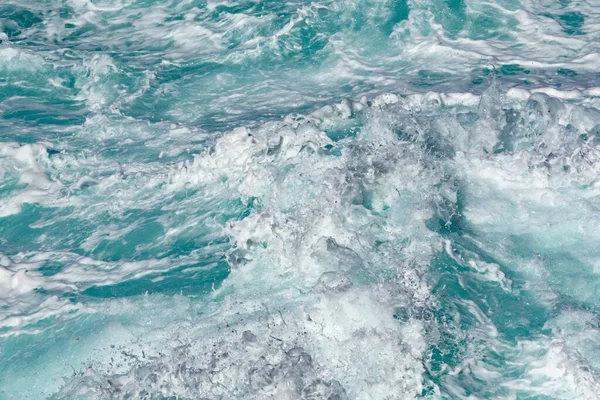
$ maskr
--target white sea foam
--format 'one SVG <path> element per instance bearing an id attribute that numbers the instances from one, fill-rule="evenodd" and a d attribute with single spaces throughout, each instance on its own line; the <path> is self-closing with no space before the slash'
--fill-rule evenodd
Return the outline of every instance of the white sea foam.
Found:
<path id="1" fill-rule="evenodd" d="M 256 127 L 241 128 L 220 137 L 213 146 L 189 161 L 168 167 L 129 164 L 124 171 L 102 178 L 83 173 L 62 177 L 73 191 L 90 186 L 97 197 L 121 186 L 124 210 L 132 204 L 149 207 L 174 193 L 197 188 L 205 199 L 239 198 L 255 207 L 251 215 L 241 220 L 231 220 L 222 228 L 234 244 L 227 257 L 233 272 L 204 305 L 193 305 L 202 318 L 174 316 L 165 337 L 151 336 L 135 349 L 136 330 L 112 337 L 128 352 L 118 367 L 108 361 L 117 352 L 100 346 L 90 369 L 69 379 L 56 398 L 96 398 L 154 393 L 166 395 L 253 398 L 269 395 L 282 398 L 336 395 L 349 398 L 413 398 L 422 391 L 426 367 L 423 359 L 429 345 L 436 344 L 436 323 L 428 316 L 439 304 L 425 278 L 432 258 L 442 251 L 443 239 L 425 225 L 436 213 L 445 212 L 444 201 L 457 202 L 456 184 L 445 177 L 450 172 L 464 184 L 465 209 L 460 212 L 483 248 L 516 274 L 537 274 L 537 286 L 523 287 L 550 304 L 563 294 L 589 301 L 594 290 L 581 280 L 578 292 L 569 292 L 545 279 L 557 271 L 526 256 L 515 259 L 498 238 L 535 236 L 534 248 L 537 253 L 551 254 L 553 242 L 568 232 L 567 238 L 579 238 L 591 247 L 595 244 L 594 178 L 598 164 L 593 140 L 580 141 L 578 134 L 595 130 L 599 112 L 570 94 L 539 90 L 524 101 L 522 94 L 504 96 L 494 87 L 481 97 L 469 94 L 382 95 L 373 99 L 328 106 L 306 116 L 297 115 Z M 571 318 L 561 317 L 547 324 L 556 334 L 518 341 L 521 350 L 514 352 L 491 317 L 475 301 L 464 299 L 458 303 L 476 323 L 463 363 L 441 379 L 442 389 L 461 399 L 468 396 L 453 378 L 467 372 L 476 378 L 494 381 L 510 397 L 521 391 L 539 394 L 562 393 L 589 399 L 596 389 L 593 372 L 584 370 L 591 362 L 573 355 L 594 341 L 595 327 L 571 342 L 561 330 L 575 329 Z M 106 262 L 73 254 L 39 253 L 2 257 L 3 302 L 11 302 L 2 324 L 32 332 L 27 326 L 53 315 L 111 315 L 112 311 L 41 295 L 36 290 L 79 293 L 92 286 L 110 285 L 184 265 L 186 259 Z M 2 161 L 19 167 L 26 187 L 49 182 L 54 170 L 72 161 L 89 166 L 103 163 L 99 156 L 90 164 L 65 156 L 48 156 L 49 145 L 2 144 Z M 513 293 L 514 283 L 499 264 L 471 255 L 455 256 L 451 241 L 446 241 L 446 252 L 478 280 L 497 284 L 504 292 Z M 479 358 L 483 346 L 490 347 L 524 370 L 519 379 L 509 379 Z M 365 118 L 359 134 L 335 141 L 325 133 L 355 118 Z M 136 227 L 108 228 L 88 237 L 81 249 L 94 250 L 106 234 L 121 238 Z M 562 239 L 560 247 L 584 263 L 595 259 L 595 252 L 578 254 L 581 243 Z M 59 260 L 64 266 L 60 272 L 46 276 L 38 271 L 43 260 Z M 140 204 L 139 187 L 124 184 L 123 175 L 135 176 L 136 186 L 155 189 Z M 527 123 L 505 116 L 507 103 L 516 112 L 531 113 Z M 139 302 L 163 301 L 160 295 L 112 303 L 133 306 Z M 53 189 L 39 186 L 47 198 L 55 196 Z M 84 362 L 92 350 L 85 351 L 77 359 Z M 500 143 L 509 150 L 494 152 Z"/>
<path id="2" fill-rule="evenodd" d="M 600 12 L 594 1 L 466 1 L 460 11 L 435 0 L 408 0 L 405 21 L 393 2 L 323 0 L 309 5 L 301 1 L 244 4 L 232 1 L 55 0 L 39 2 L 3 1 L 2 10 L 15 15 L 0 34 L 3 134 L 0 145 L 0 252 L 0 355 L 8 360 L 0 371 L 0 398 L 35 399 L 50 396 L 63 399 L 155 398 L 409 399 L 427 392 L 434 398 L 516 398 L 543 396 L 591 400 L 598 396 L 598 247 L 600 89 L 594 79 L 600 65 Z M 199 289 L 193 296 L 159 294 L 171 275 L 185 270 L 178 284 L 201 281 L 196 272 L 220 275 L 232 270 L 223 283 L 216 277 L 211 293 Z M 158 292 L 143 295 L 138 282 L 155 283 Z M 116 292 L 128 298 L 104 298 Z"/>

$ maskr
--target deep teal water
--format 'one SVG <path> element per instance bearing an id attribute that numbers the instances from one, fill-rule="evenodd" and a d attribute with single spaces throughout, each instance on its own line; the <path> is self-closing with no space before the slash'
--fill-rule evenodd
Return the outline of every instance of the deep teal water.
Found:
<path id="1" fill-rule="evenodd" d="M 494 0 L 266 1 L 158 0 L 4 0 L 0 5 L 0 238 L 0 399 L 600 399 L 600 138 L 600 10 L 593 1 Z"/>

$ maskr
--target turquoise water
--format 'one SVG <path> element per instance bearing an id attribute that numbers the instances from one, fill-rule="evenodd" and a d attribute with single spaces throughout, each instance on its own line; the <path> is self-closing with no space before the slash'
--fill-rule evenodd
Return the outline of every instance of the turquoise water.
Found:
<path id="1" fill-rule="evenodd" d="M 576 399 L 600 399 L 600 9 L 594 1 L 503 0 L 257 1 L 170 0 L 5 0 L 0 3 L 0 243 L 0 399 Z"/>

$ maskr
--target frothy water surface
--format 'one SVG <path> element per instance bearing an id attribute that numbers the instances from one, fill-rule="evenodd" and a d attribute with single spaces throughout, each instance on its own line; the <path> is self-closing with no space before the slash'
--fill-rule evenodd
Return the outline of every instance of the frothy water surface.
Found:
<path id="1" fill-rule="evenodd" d="M 0 295 L 0 399 L 347 399 L 599 399 L 600 392 L 600 10 L 594 1 L 494 0 L 269 1 L 153 0 L 4 0 L 0 6 Z"/>

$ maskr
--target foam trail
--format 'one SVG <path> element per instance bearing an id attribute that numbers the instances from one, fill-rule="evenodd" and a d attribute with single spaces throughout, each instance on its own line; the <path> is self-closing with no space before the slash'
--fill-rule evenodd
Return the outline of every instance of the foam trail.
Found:
<path id="1" fill-rule="evenodd" d="M 600 378 L 598 183 L 600 116 L 598 69 L 600 15 L 593 1 L 362 1 L 227 1 L 37 0 L 26 3 L 9 0 L 0 3 L 0 358 L 0 399 L 381 399 L 598 398 Z"/>

